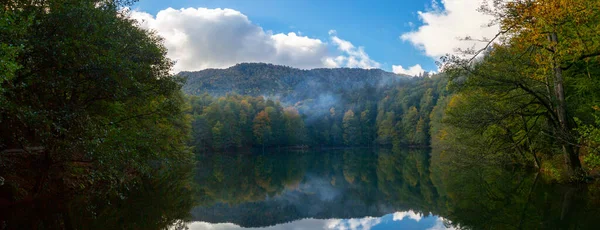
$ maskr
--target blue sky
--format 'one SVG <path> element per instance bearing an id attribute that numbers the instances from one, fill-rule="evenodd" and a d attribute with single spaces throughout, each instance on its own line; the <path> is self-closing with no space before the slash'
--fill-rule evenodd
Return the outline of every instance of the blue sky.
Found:
<path id="1" fill-rule="evenodd" d="M 136 13 L 134 18 L 147 22 L 144 26 L 157 31 L 165 38 L 170 55 L 177 60 L 176 70 L 197 70 L 207 68 L 220 68 L 230 66 L 236 63 L 257 61 L 288 65 L 300 68 L 336 67 L 380 68 L 388 71 L 407 72 L 409 67 L 416 66 L 409 72 L 438 71 L 435 62 L 441 54 L 452 52 L 456 38 L 461 36 L 490 37 L 495 28 L 491 28 L 483 33 L 477 28 L 489 20 L 475 11 L 481 0 L 445 0 L 440 2 L 428 0 L 380 0 L 376 1 L 306 0 L 188 0 L 170 1 L 142 0 L 131 8 Z M 218 8 L 232 10 L 218 12 Z M 161 11 L 164 17 L 156 17 Z"/>
<path id="2" fill-rule="evenodd" d="M 243 228 L 237 225 L 230 223 L 220 223 L 192 222 L 188 224 L 188 228 L 192 230 L 240 230 L 244 229 L 251 230 L 312 230 L 394 230 L 398 229 L 425 230 L 454 230 L 454 226 L 446 227 L 444 223 L 445 219 L 441 217 L 430 215 L 423 216 L 410 210 L 408 211 L 397 212 L 380 217 L 370 217 L 347 219 L 302 219 L 272 226 L 256 228 Z"/>

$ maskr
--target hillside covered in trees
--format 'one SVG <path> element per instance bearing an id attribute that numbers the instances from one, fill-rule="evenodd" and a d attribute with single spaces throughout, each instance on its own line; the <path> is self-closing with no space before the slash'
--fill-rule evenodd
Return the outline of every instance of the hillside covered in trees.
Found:
<path id="1" fill-rule="evenodd" d="M 452 157 L 452 162 L 472 162 L 505 165 L 516 165 L 540 169 L 560 180 L 586 179 L 598 174 L 600 147 L 600 102 L 598 83 L 600 48 L 600 2 L 583 0 L 571 1 L 540 1 L 497 1 L 493 4 L 481 6 L 482 11 L 495 17 L 502 30 L 481 50 L 462 50 L 462 56 L 445 55 L 440 62 L 441 74 L 414 78 L 396 75 L 379 70 L 333 69 L 302 70 L 265 64 L 242 64 L 223 70 L 207 70 L 194 73 L 186 72 L 180 75 L 188 78 L 184 91 L 193 94 L 204 92 L 219 97 L 225 92 L 264 97 L 265 101 L 279 102 L 282 108 L 298 111 L 305 129 L 296 143 L 316 146 L 431 145 L 443 152 L 445 157 Z M 283 144 L 272 142 L 270 146 Z M 204 115 L 196 112 L 195 117 Z"/>
<path id="2" fill-rule="evenodd" d="M 501 29 L 496 37 L 479 40 L 487 44 L 482 50 L 462 50 L 462 56 L 442 56 L 439 74 L 411 77 L 374 69 L 341 68 L 305 70 L 263 63 L 241 63 L 226 69 L 212 69 L 174 74 L 164 37 L 143 28 L 127 12 L 135 0 L 12 0 L 0 2 L 0 226 L 4 229 L 73 229 L 126 228 L 131 229 L 184 228 L 193 207 L 203 203 L 191 213 L 199 221 L 238 223 L 244 226 L 263 226 L 304 218 L 360 217 L 413 209 L 421 215 L 437 213 L 465 228 L 511 228 L 519 221 L 517 228 L 578 228 L 592 226 L 597 219 L 600 189 L 596 186 L 562 187 L 553 182 L 592 182 L 600 177 L 600 0 L 495 0 L 478 10 L 492 16 Z M 332 188 L 344 193 L 336 198 L 318 203 L 315 188 Z M 262 153 L 232 156 L 222 152 L 245 153 L 254 148 L 262 149 Z M 332 154 L 325 153 L 327 147 L 388 147 L 392 148 L 339 148 Z M 278 147 L 315 149 L 298 154 Z M 289 197 L 303 205 L 291 205 Z M 265 153 L 267 147 L 278 153 Z M 269 218 L 258 219 L 265 212 Z"/>
<path id="3" fill-rule="evenodd" d="M 285 66 L 261 63 L 243 63 L 224 69 L 210 69 L 194 72 L 180 72 L 178 75 L 188 79 L 183 88 L 185 93 L 194 95 L 206 93 L 216 96 L 223 96 L 229 93 L 254 96 L 275 96 L 286 102 L 310 97 L 321 93 L 355 90 L 367 87 L 384 87 L 391 84 L 408 80 L 409 76 L 396 74 L 377 69 L 340 68 L 303 70 Z"/>
<path id="4" fill-rule="evenodd" d="M 379 70 L 347 69 L 318 69 L 305 71 L 281 66 L 262 64 L 241 64 L 230 68 L 221 70 L 207 70 L 194 73 L 180 73 L 188 78 L 183 90 L 189 93 L 195 90 L 206 93 L 190 97 L 193 119 L 193 143 L 197 151 L 220 150 L 243 147 L 304 146 L 336 146 L 413 145 L 428 146 L 431 114 L 439 98 L 444 98 L 447 93 L 445 77 L 438 75 L 415 78 L 410 78 Z M 221 92 L 233 92 L 223 96 Z M 247 92 L 241 95 L 234 92 Z M 252 80 L 253 84 L 246 83 Z"/>

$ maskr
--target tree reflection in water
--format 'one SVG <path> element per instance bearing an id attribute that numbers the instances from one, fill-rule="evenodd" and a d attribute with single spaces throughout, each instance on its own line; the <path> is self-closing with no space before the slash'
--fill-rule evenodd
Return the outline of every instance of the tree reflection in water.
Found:
<path id="1" fill-rule="evenodd" d="M 340 228 L 353 221 L 380 225 L 394 223 L 406 217 L 417 229 L 435 224 L 472 229 L 488 229 L 593 228 L 600 214 L 600 188 L 596 185 L 565 186 L 550 183 L 538 174 L 510 168 L 476 164 L 457 166 L 439 152 L 423 149 L 343 149 L 308 152 L 282 152 L 229 155 L 209 155 L 199 157 L 196 169 L 188 167 L 173 167 L 169 170 L 157 170 L 154 176 L 144 180 L 135 188 L 124 188 L 121 194 L 97 196 L 78 196 L 74 198 L 46 198 L 20 204 L 2 212 L 4 229 L 161 229 L 219 225 L 234 228 L 271 226 L 275 228 L 327 223 L 331 228 Z"/>

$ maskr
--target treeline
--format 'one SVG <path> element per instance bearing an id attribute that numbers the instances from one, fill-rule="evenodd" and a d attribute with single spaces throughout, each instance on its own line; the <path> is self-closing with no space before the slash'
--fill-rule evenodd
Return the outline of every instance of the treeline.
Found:
<path id="1" fill-rule="evenodd" d="M 399 84 L 387 89 L 371 88 L 358 89 L 341 95 L 339 100 L 330 107 L 320 106 L 318 102 L 306 102 L 297 106 L 299 111 L 303 114 L 307 121 L 306 126 L 308 130 L 310 145 L 315 146 L 369 146 L 380 145 L 384 146 L 399 145 L 409 145 L 428 146 L 430 137 L 430 115 L 439 98 L 446 96 L 446 78 L 441 75 L 435 75 L 430 77 L 416 78 L 403 84 Z"/>
<path id="2" fill-rule="evenodd" d="M 438 146 L 461 161 L 468 160 L 489 164 L 501 163 L 518 164 L 540 168 L 549 174 L 561 179 L 581 178 L 600 165 L 599 149 L 600 143 L 600 124 L 599 120 L 600 90 L 600 1 L 577 0 L 569 1 L 499 1 L 493 6 L 482 8 L 494 16 L 502 29 L 498 36 L 503 45 L 493 45 L 481 53 L 480 57 L 466 60 L 454 57 L 445 57 L 445 69 L 450 78 L 450 88 L 456 93 L 444 103 L 448 104 L 444 117 L 445 125 L 434 137 Z M 474 56 L 479 53 L 470 53 Z"/>
<path id="3" fill-rule="evenodd" d="M 232 94 L 221 97 L 214 97 L 206 93 L 199 96 L 190 96 L 192 123 L 192 144 L 197 152 L 220 151 L 248 147 L 269 147 L 310 146 L 315 147 L 338 146 L 411 145 L 429 146 L 431 113 L 439 98 L 447 94 L 445 77 L 435 76 L 416 79 L 383 90 L 372 87 L 367 87 L 332 95 L 319 95 L 314 99 L 303 100 L 284 107 L 281 102 L 260 96 L 255 97 Z"/>
<path id="4" fill-rule="evenodd" d="M 279 103 L 259 97 L 232 95 L 216 98 L 205 94 L 200 96 L 193 96 L 189 98 L 192 108 L 191 113 L 193 117 L 192 128 L 192 144 L 198 151 L 203 152 L 209 150 L 224 150 L 243 147 L 253 147 L 290 146 L 305 144 L 306 138 L 304 123 L 296 109 L 292 107 L 285 108 Z"/>
<path id="5" fill-rule="evenodd" d="M 194 156 L 186 144 L 190 129 L 188 116 L 185 112 L 185 99 L 181 91 L 182 80 L 170 74 L 172 63 L 165 55 L 166 50 L 160 37 L 137 26 L 137 22 L 129 18 L 123 10 L 133 1 L 71 0 L 43 0 L 39 1 L 16 0 L 0 2 L 0 172 L 2 184 L 0 188 L 0 209 L 27 204 L 24 200 L 34 200 L 33 205 L 40 196 L 46 198 L 55 196 L 68 197 L 75 195 L 106 194 L 115 195 L 140 185 L 142 181 L 149 180 L 161 171 L 192 165 Z M 54 228 L 50 226 L 37 225 L 43 228 Z M 57 215 L 64 211 L 56 208 Z"/>

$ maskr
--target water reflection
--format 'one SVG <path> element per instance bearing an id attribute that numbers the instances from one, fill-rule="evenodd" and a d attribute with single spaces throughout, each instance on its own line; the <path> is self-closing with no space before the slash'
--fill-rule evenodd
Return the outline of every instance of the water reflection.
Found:
<path id="1" fill-rule="evenodd" d="M 274 226 L 279 229 L 284 222 L 287 229 L 308 224 L 321 226 L 325 229 L 369 229 L 373 226 L 379 226 L 383 223 L 405 224 L 398 216 L 410 213 L 408 220 L 421 224 L 422 230 L 434 226 L 436 221 L 441 223 L 442 219 L 436 216 L 437 209 L 433 207 L 434 201 L 441 201 L 437 192 L 430 179 L 429 154 L 428 150 L 396 150 L 347 149 L 315 152 L 228 156 L 214 155 L 201 160 L 202 164 L 196 177 L 204 202 L 192 210 L 194 225 L 208 227 L 208 223 L 228 223 L 219 226 L 225 229 L 240 227 L 257 227 Z"/>
<path id="2" fill-rule="evenodd" d="M 186 166 L 167 169 L 159 169 L 150 177 L 145 177 L 135 186 L 119 189 L 119 193 L 101 194 L 82 194 L 64 197 L 42 197 L 31 200 L 24 200 L 8 207 L 0 206 L 0 229 L 167 229 L 184 229 L 189 219 L 189 210 L 195 205 L 194 198 L 193 182 L 192 178 L 193 167 Z"/>
<path id="3" fill-rule="evenodd" d="M 278 152 L 254 154 L 212 155 L 199 157 L 196 169 L 181 167 L 159 170 L 150 178 L 143 179 L 137 187 L 123 188 L 120 194 L 105 194 L 100 196 L 46 197 L 0 209 L 0 229 L 163 229 L 167 228 L 214 229 L 264 228 L 269 229 L 476 229 L 594 229 L 600 216 L 600 185 L 571 186 L 552 184 L 540 175 L 511 168 L 483 165 L 476 163 L 455 165 L 449 154 L 427 150 L 399 149 L 349 149 L 307 152 Z"/>
<path id="4" fill-rule="evenodd" d="M 573 187 L 553 184 L 536 174 L 510 168 L 473 164 L 458 166 L 452 164 L 452 159 L 445 159 L 442 154 L 420 149 L 399 149 L 350 149 L 313 152 L 285 152 L 228 156 L 220 155 L 208 156 L 202 159 L 195 179 L 199 186 L 200 205 L 192 209 L 192 222 L 187 226 L 193 229 L 235 229 L 244 228 L 293 229 L 440 229 L 446 228 L 491 229 L 590 228 L 600 216 L 599 200 L 600 190 L 597 185 Z M 402 214 L 412 218 L 397 221 Z"/>
<path id="5" fill-rule="evenodd" d="M 369 217 L 345 219 L 303 219 L 264 228 L 244 228 L 238 225 L 231 223 L 223 223 L 193 222 L 187 226 L 192 230 L 212 229 L 219 230 L 253 229 L 276 230 L 305 230 L 309 229 L 313 230 L 340 229 L 361 229 L 365 230 L 372 229 L 432 229 L 452 229 L 452 227 L 447 227 L 443 218 L 432 216 L 423 216 L 412 211 L 398 212 L 380 217 Z"/>

